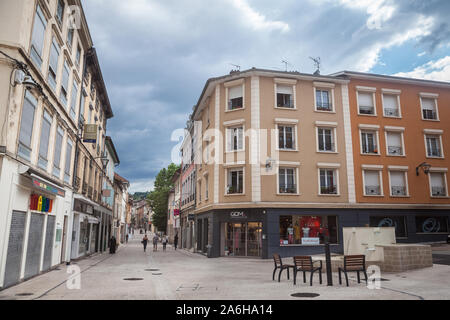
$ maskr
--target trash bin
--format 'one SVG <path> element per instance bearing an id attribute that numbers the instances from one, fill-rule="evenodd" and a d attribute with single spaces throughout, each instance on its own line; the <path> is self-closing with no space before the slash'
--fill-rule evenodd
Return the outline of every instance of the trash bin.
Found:
<path id="1" fill-rule="evenodd" d="M 207 247 L 207 257 L 209 258 L 213 257 L 211 256 L 212 254 L 212 245 L 207 244 L 209 245 L 205 246 Z"/>

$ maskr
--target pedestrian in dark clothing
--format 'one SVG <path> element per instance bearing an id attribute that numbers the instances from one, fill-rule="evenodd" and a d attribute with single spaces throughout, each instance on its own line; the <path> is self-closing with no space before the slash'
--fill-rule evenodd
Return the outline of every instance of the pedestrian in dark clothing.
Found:
<path id="1" fill-rule="evenodd" d="M 147 242 L 148 244 L 148 238 L 146 234 L 145 235 L 142 241 L 142 243 L 144 248 L 144 252 L 146 252 Z"/>
<path id="2" fill-rule="evenodd" d="M 167 242 L 168 242 L 167 236 L 163 236 L 162 241 L 163 247 L 163 251 L 166 251 Z"/>
<path id="3" fill-rule="evenodd" d="M 128 243 L 129 237 L 128 233 L 127 235 L 126 233 L 126 243 Z"/>
<path id="4" fill-rule="evenodd" d="M 174 238 L 174 246 L 175 250 L 177 250 L 178 240 L 178 233 L 177 233 Z"/>
<path id="5" fill-rule="evenodd" d="M 113 235 L 110 240 L 109 247 L 110 245 L 110 254 L 115 254 L 116 248 L 116 239 Z"/>
<path id="6" fill-rule="evenodd" d="M 153 251 L 157 251 L 157 246 L 159 238 L 157 234 L 155 234 L 153 238 Z"/>

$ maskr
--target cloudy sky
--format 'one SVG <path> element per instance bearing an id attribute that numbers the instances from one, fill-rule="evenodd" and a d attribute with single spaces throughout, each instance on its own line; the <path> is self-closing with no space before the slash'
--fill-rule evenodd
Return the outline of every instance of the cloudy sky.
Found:
<path id="1" fill-rule="evenodd" d="M 98 52 L 115 117 L 109 121 L 108 128 L 118 151 L 121 163 L 117 171 L 132 182 L 131 192 L 151 190 L 156 173 L 171 162 L 171 150 L 178 143 L 170 140 L 173 130 L 183 127 L 208 78 L 227 74 L 233 68 L 232 64 L 240 65 L 242 70 L 253 67 L 285 70 L 281 60 L 289 61 L 288 69 L 309 73 L 315 72 L 310 56 L 322 58 L 322 75 L 342 70 L 349 70 L 450 81 L 450 0 L 443 0 L 244 0 L 82 0 L 92 36 Z"/>

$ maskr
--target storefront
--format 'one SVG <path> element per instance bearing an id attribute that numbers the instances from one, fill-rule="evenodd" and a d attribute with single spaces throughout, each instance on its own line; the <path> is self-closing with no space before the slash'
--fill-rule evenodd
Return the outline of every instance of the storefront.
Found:
<path id="1" fill-rule="evenodd" d="M 76 259 L 99 251 L 99 245 L 100 225 L 102 213 L 98 210 L 99 206 L 90 200 L 80 195 L 75 195 L 73 210 L 74 215 L 72 237 L 72 248 L 71 259 Z"/>

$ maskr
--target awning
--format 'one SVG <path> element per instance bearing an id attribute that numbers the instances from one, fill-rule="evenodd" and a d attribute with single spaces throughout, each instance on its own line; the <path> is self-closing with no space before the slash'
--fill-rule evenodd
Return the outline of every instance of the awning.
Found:
<path id="1" fill-rule="evenodd" d="M 47 192 L 54 195 L 59 196 L 64 198 L 65 194 L 64 185 L 60 184 L 56 180 L 43 176 L 40 172 L 29 167 L 25 165 L 21 165 L 19 169 L 19 174 L 20 174 L 28 178 L 31 178 L 32 182 L 32 186 L 37 189 Z"/>
<path id="2" fill-rule="evenodd" d="M 99 211 L 101 207 L 98 204 L 91 200 L 87 198 L 82 195 L 75 193 L 73 198 L 84 202 L 92 206 L 94 210 L 98 210 Z"/>
<path id="3" fill-rule="evenodd" d="M 93 224 L 98 224 L 100 223 L 98 219 L 94 217 L 88 217 L 88 223 Z"/>

